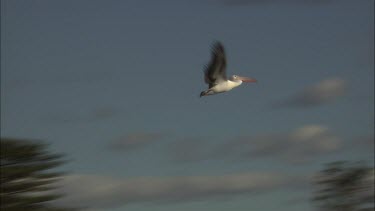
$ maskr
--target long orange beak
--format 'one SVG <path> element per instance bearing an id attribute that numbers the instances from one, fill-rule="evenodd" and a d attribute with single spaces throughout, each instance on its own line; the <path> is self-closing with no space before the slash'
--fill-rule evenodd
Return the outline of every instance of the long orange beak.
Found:
<path id="1" fill-rule="evenodd" d="M 241 81 L 246 82 L 257 82 L 257 80 L 253 78 L 245 77 L 238 77 Z"/>

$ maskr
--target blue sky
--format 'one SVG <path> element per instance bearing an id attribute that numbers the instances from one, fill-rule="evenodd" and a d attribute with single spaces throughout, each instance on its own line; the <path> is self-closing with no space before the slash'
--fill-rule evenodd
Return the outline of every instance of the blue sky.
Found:
<path id="1" fill-rule="evenodd" d="M 65 154 L 69 162 L 61 168 L 69 172 L 63 182 L 65 190 L 70 196 L 60 203 L 96 210 L 314 210 L 309 200 L 312 190 L 309 184 L 312 176 L 328 162 L 339 160 L 363 160 L 373 164 L 374 116 L 374 1 L 294 0 L 279 1 L 231 0 L 174 1 L 170 0 L 149 1 L 141 0 L 118 1 L 86 0 L 47 1 L 3 0 L 1 6 L 1 136 L 40 140 L 50 143 L 51 150 Z M 228 65 L 227 73 L 253 77 L 259 80 L 258 84 L 247 84 L 223 94 L 199 98 L 199 93 L 207 88 L 203 81 L 202 68 L 209 62 L 211 45 L 216 40 L 221 41 L 225 47 Z"/>

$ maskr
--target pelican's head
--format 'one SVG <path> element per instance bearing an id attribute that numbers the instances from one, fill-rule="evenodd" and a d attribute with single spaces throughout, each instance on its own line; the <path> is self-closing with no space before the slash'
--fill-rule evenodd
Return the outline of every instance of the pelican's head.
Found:
<path id="1" fill-rule="evenodd" d="M 239 83 L 239 81 L 246 82 L 257 82 L 257 80 L 253 78 L 246 77 L 242 77 L 237 75 L 232 75 L 230 79 L 230 80 L 234 81 L 238 81 Z"/>

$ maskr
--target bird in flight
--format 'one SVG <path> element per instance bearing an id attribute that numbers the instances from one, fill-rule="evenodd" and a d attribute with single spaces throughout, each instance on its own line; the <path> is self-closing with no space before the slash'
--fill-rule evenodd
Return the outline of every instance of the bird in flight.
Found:
<path id="1" fill-rule="evenodd" d="M 207 90 L 200 93 L 200 97 L 205 96 L 216 94 L 228 91 L 240 85 L 244 82 L 257 82 L 257 80 L 253 78 L 243 77 L 237 75 L 233 75 L 227 80 L 226 73 L 226 60 L 224 48 L 220 42 L 216 42 L 213 46 L 212 51 L 212 55 L 210 63 L 206 67 L 204 71 L 204 80 L 209 86 Z"/>

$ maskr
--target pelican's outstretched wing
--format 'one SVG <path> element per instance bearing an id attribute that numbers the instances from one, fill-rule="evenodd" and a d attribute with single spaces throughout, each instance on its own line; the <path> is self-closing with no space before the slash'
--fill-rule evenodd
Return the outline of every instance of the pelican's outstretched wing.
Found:
<path id="1" fill-rule="evenodd" d="M 224 49 L 223 45 L 219 42 L 215 42 L 212 48 L 212 55 L 210 63 L 206 67 L 204 71 L 205 75 L 205 81 L 208 85 L 209 83 L 209 88 L 210 88 L 221 82 L 226 80 L 226 61 Z"/>

